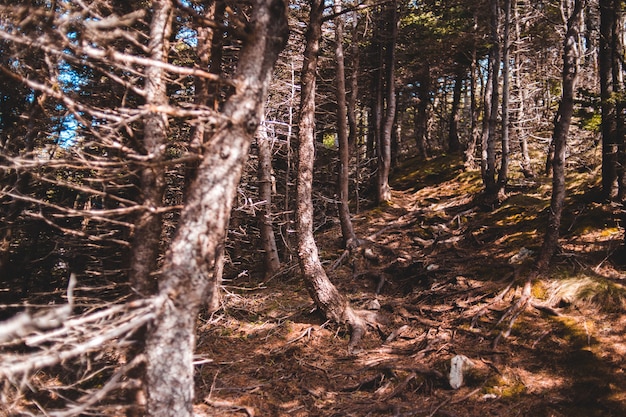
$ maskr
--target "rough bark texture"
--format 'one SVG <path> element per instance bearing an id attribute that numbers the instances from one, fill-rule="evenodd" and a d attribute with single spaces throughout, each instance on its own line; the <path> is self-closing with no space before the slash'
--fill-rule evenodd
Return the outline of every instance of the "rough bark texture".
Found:
<path id="1" fill-rule="evenodd" d="M 365 326 L 362 321 L 351 308 L 348 301 L 331 282 L 322 266 L 313 233 L 313 215 L 312 192 L 313 173 L 315 150 L 314 146 L 315 122 L 315 102 L 316 72 L 321 34 L 321 29 L 323 5 L 322 0 L 312 0 L 309 24 L 305 38 L 306 43 L 302 73 L 300 118 L 299 127 L 299 148 L 297 190 L 297 199 L 298 203 L 296 216 L 298 240 L 298 253 L 300 266 L 308 291 L 318 307 L 328 319 L 341 323 L 348 323 L 352 331 L 351 348 L 358 341 L 365 330 Z"/>
<path id="2" fill-rule="evenodd" d="M 253 3 L 253 11 L 238 63 L 234 79 L 236 90 L 226 103 L 222 112 L 225 122 L 216 128 L 216 132 L 203 147 L 203 157 L 180 218 L 179 228 L 166 255 L 159 287 L 159 296 L 165 300 L 154 323 L 149 330 L 146 345 L 147 370 L 146 375 L 147 415 L 151 417 L 191 417 L 194 394 L 193 365 L 192 361 L 195 343 L 195 326 L 196 316 L 216 275 L 215 271 L 222 251 L 232 205 L 248 149 L 259 122 L 274 63 L 287 38 L 286 4 L 281 0 L 259 0 Z"/>
<path id="3" fill-rule="evenodd" d="M 133 251 L 131 258 L 129 278 L 133 290 L 140 296 L 153 295 L 157 288 L 157 283 L 152 274 L 156 269 L 160 248 L 160 243 L 162 226 L 161 217 L 155 210 L 161 206 L 165 187 L 164 170 L 162 163 L 164 157 L 168 128 L 167 115 L 153 111 L 145 117 L 144 128 L 143 147 L 150 163 L 140 171 L 140 186 L 142 201 L 145 209 L 136 223 L 135 234 L 132 247 Z M 150 59 L 161 62 L 167 62 L 169 44 L 168 40 L 171 30 L 172 0 L 160 0 L 153 3 L 154 7 L 150 30 L 150 40 L 148 46 Z M 167 104 L 168 100 L 166 75 L 164 69 L 156 66 L 146 68 L 145 90 L 146 94 L 146 105 L 155 107 Z"/>
<path id="4" fill-rule="evenodd" d="M 272 165 L 271 144 L 269 140 L 265 126 L 261 124 L 257 140 L 258 146 L 258 170 L 259 192 L 259 198 L 263 203 L 258 212 L 258 217 L 261 243 L 264 257 L 264 274 L 266 278 L 273 276 L 280 268 L 280 262 L 271 218 L 272 210 L 272 193 L 274 182 L 272 175 Z"/>
<path id="5" fill-rule="evenodd" d="M 553 135 L 554 155 L 552 162 L 552 192 L 548 223 L 541 251 L 537 263 L 537 269 L 542 272 L 549 266 L 551 258 L 557 249 L 562 210 L 566 192 L 565 185 L 565 153 L 568 134 L 574 108 L 574 98 L 577 75 L 578 57 L 577 45 L 578 29 L 578 23 L 585 0 L 576 0 L 571 15 L 568 20 L 564 44 L 562 82 L 562 96 L 557 113 Z"/>
<path id="6" fill-rule="evenodd" d="M 349 201 L 349 187 L 350 147 L 348 138 L 347 109 L 346 89 L 343 44 L 343 15 L 341 15 L 341 0 L 335 0 L 334 8 L 334 12 L 338 15 L 335 19 L 335 42 L 336 72 L 337 124 L 337 132 L 339 148 L 339 156 L 340 160 L 338 178 L 338 184 L 339 204 L 338 211 L 344 244 L 348 249 L 356 244 L 356 237 L 350 216 Z"/>

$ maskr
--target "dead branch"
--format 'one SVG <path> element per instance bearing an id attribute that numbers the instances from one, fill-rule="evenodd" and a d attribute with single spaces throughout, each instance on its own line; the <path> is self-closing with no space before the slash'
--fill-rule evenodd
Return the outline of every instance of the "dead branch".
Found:
<path id="1" fill-rule="evenodd" d="M 114 340 L 120 346 L 133 333 L 155 317 L 157 311 L 164 302 L 161 296 L 155 298 L 132 302 L 121 305 L 112 305 L 104 309 L 89 314 L 65 321 L 60 328 L 26 337 L 20 336 L 16 339 L 11 340 L 10 344 L 22 343 L 32 347 L 40 347 L 37 351 L 24 353 L 0 352 L 0 375 L 9 380 L 16 380 L 18 376 L 25 376 L 37 370 L 56 365 L 65 361 L 94 351 L 101 350 L 104 345 Z M 0 334 L 11 334 L 5 328 L 6 323 L 0 323 Z M 41 328 L 33 325 L 36 330 Z M 14 333 L 12 337 L 19 336 Z"/>
<path id="2" fill-rule="evenodd" d="M 67 319 L 71 313 L 73 308 L 73 291 L 77 282 L 75 274 L 72 273 L 69 280 L 67 294 L 68 304 L 51 309 L 41 314 L 34 315 L 27 311 L 20 313 L 8 320 L 0 324 L 0 344 L 18 338 L 22 338 L 35 331 L 52 329 L 61 326 Z"/>

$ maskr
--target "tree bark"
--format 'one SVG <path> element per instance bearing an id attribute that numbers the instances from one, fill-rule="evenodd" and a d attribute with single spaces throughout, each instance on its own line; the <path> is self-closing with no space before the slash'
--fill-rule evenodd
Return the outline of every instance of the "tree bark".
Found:
<path id="1" fill-rule="evenodd" d="M 348 138 L 347 109 L 344 56 L 343 47 L 343 16 L 341 13 L 341 0 L 335 0 L 334 7 L 334 13 L 338 16 L 334 19 L 335 25 L 336 88 L 337 110 L 336 114 L 337 120 L 337 131 L 339 150 L 339 162 L 338 185 L 339 203 L 338 210 L 344 246 L 347 248 L 355 247 L 357 240 L 351 220 L 349 205 L 349 187 L 350 147 Z"/>
<path id="2" fill-rule="evenodd" d="M 225 103 L 222 114 L 225 121 L 216 128 L 215 133 L 203 147 L 203 158 L 181 214 L 178 230 L 166 255 L 159 284 L 159 297 L 165 300 L 154 322 L 148 332 L 146 343 L 146 363 L 147 417 L 191 417 L 194 395 L 193 362 L 196 316 L 216 275 L 215 269 L 223 247 L 233 202 L 249 146 L 261 117 L 264 103 L 274 64 L 286 41 L 288 32 L 286 13 L 287 5 L 281 0 L 258 0 L 253 3 L 253 8 L 234 78 L 235 92 Z"/>
<path id="3" fill-rule="evenodd" d="M 417 147 L 422 156 L 425 158 L 429 158 L 428 149 L 428 106 L 430 105 L 431 81 L 430 67 L 428 63 L 424 62 L 421 69 L 418 72 L 418 102 L 416 106 L 415 122 L 416 140 Z"/>
<path id="4" fill-rule="evenodd" d="M 315 102 L 316 72 L 321 34 L 323 4 L 322 0 L 310 0 L 310 17 L 309 24 L 305 37 L 306 42 L 302 72 L 300 117 L 299 126 L 299 138 L 296 224 L 298 239 L 298 253 L 300 266 L 308 291 L 318 307 L 328 319 L 341 323 L 346 323 L 350 326 L 352 333 L 349 349 L 354 347 L 365 331 L 365 326 L 362 319 L 353 311 L 348 301 L 331 282 L 322 266 L 313 233 L 313 218 L 312 187 L 315 150 Z"/>
<path id="5" fill-rule="evenodd" d="M 484 86 L 483 97 L 483 115 L 481 131 L 481 158 L 480 162 L 483 185 L 487 188 L 489 183 L 493 181 L 493 173 L 488 172 L 489 146 L 489 127 L 491 118 L 492 106 L 492 99 L 493 97 L 492 92 L 493 84 L 492 80 L 494 76 L 492 66 L 488 64 L 487 71 L 487 79 Z"/>
<path id="6" fill-rule="evenodd" d="M 385 63 L 386 63 L 384 80 L 385 84 L 385 99 L 386 103 L 385 114 L 380 135 L 380 140 L 378 148 L 378 154 L 377 199 L 378 203 L 386 202 L 391 200 L 391 189 L 389 185 L 389 177 L 391 166 L 392 131 L 396 113 L 395 69 L 395 49 L 398 32 L 397 5 L 394 0 L 390 5 L 390 15 L 389 22 L 391 26 L 391 32 L 390 37 L 386 45 Z"/>
<path id="7" fill-rule="evenodd" d="M 165 185 L 164 170 L 162 162 L 164 158 L 168 128 L 167 115 L 153 111 L 148 113 L 144 120 L 144 132 L 143 145 L 145 154 L 149 157 L 149 165 L 140 171 L 140 187 L 142 204 L 145 208 L 136 223 L 133 242 L 129 276 L 131 287 L 141 297 L 154 294 L 157 289 L 157 283 L 152 274 L 157 268 L 157 260 L 159 255 L 162 226 L 161 217 L 156 211 L 162 204 Z M 172 7 L 171 0 L 158 0 L 153 3 L 153 15 L 150 28 L 149 55 L 154 61 L 167 62 L 169 45 L 168 39 L 171 31 Z M 164 69 L 157 66 L 146 67 L 145 81 L 146 105 L 156 107 L 168 104 L 166 75 Z"/>
<path id="8" fill-rule="evenodd" d="M 258 212 L 258 219 L 259 223 L 261 244 L 263 252 L 264 262 L 264 274 L 266 278 L 273 276 L 280 268 L 280 262 L 271 218 L 272 210 L 272 193 L 275 183 L 272 174 L 272 161 L 271 146 L 265 125 L 261 124 L 257 138 L 258 148 L 258 170 L 259 192 L 259 198 L 263 203 Z"/>
<path id="9" fill-rule="evenodd" d="M 460 117 L 459 112 L 463 81 L 464 81 L 465 73 L 464 68 L 461 67 L 461 64 L 457 64 L 459 67 L 456 72 L 453 91 L 453 97 L 450 114 L 448 142 L 448 151 L 451 153 L 458 153 L 461 149 L 461 144 L 459 138 L 458 126 Z"/>
<path id="10" fill-rule="evenodd" d="M 471 52 L 470 75 L 469 79 L 470 83 L 470 139 L 465 150 L 465 158 L 464 165 L 466 169 L 470 169 L 472 170 L 476 168 L 475 156 L 476 148 L 480 135 L 480 131 L 478 127 L 478 123 L 479 109 L 477 105 L 477 100 L 476 93 L 477 87 L 476 78 L 478 77 L 477 70 L 477 50 L 476 43 L 473 41 Z M 477 15 L 474 11 L 473 22 L 474 20 L 473 31 L 476 32 L 477 28 Z"/>
<path id="11" fill-rule="evenodd" d="M 602 122 L 601 126 L 602 138 L 602 188 L 603 196 L 608 199 L 614 198 L 617 193 L 617 110 L 613 74 L 613 62 L 616 58 L 615 37 L 620 35 L 614 33 L 617 24 L 615 7 L 619 1 L 613 0 L 599 0 L 600 12 L 600 35 L 598 61 L 599 70 Z"/>
<path id="12" fill-rule="evenodd" d="M 514 11 L 515 31 L 513 44 L 515 45 L 513 61 L 514 60 L 516 67 L 514 74 L 515 89 L 518 95 L 517 99 L 518 103 L 515 114 L 516 119 L 515 130 L 519 143 L 521 155 L 521 170 L 525 178 L 530 178 L 534 177 L 528 145 L 528 131 L 526 119 L 529 117 L 527 113 L 528 87 L 524 82 L 523 77 L 523 55 L 520 51 L 519 46 L 521 42 L 522 34 L 522 30 L 520 26 L 520 20 L 518 2 L 514 0 Z"/>
<path id="13" fill-rule="evenodd" d="M 494 195 L 497 193 L 496 174 L 496 154 L 495 150 L 497 121 L 498 117 L 499 99 L 499 71 L 501 62 L 500 57 L 499 22 L 500 9 L 498 4 L 498 0 L 490 0 L 491 14 L 491 34 L 490 41 L 492 45 L 489 55 L 489 63 L 491 78 L 490 103 L 491 107 L 488 115 L 487 124 L 486 159 L 486 168 L 484 172 L 484 180 L 485 190 L 487 195 Z"/>
<path id="14" fill-rule="evenodd" d="M 557 113 L 553 134 L 554 156 L 552 160 L 552 194 L 547 227 L 542 246 L 537 262 L 537 270 L 544 271 L 548 268 L 552 257 L 558 247 L 559 230 L 566 191 L 565 184 L 565 153 L 567 142 L 567 138 L 574 108 L 574 99 L 578 62 L 577 40 L 578 34 L 578 23 L 585 0 L 575 0 L 574 7 L 567 23 L 567 30 L 564 41 L 562 81 L 562 96 Z"/>
<path id="15" fill-rule="evenodd" d="M 509 86 L 510 74 L 509 51 L 509 38 L 511 15 L 511 0 L 504 0 L 504 26 L 502 58 L 502 104 L 502 126 L 501 149 L 501 160 L 500 169 L 498 175 L 498 194 L 504 193 L 508 180 L 509 157 L 510 145 L 509 135 L 510 129 L 509 100 L 510 95 Z"/>

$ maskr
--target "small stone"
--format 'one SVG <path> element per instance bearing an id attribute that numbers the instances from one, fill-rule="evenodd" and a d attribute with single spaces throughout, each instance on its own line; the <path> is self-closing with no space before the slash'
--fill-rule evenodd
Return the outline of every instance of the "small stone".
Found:
<path id="1" fill-rule="evenodd" d="M 439 269 L 439 265 L 435 264 L 431 264 L 426 267 L 427 272 L 428 271 L 434 271 Z"/>
<path id="2" fill-rule="evenodd" d="M 374 311 L 380 310 L 381 306 L 378 300 L 376 299 L 372 299 L 374 300 L 371 300 L 367 303 L 366 308 L 369 310 L 376 310 Z"/>
<path id="3" fill-rule="evenodd" d="M 474 366 L 473 362 L 467 357 L 463 355 L 455 355 L 451 360 L 451 365 L 449 377 L 449 382 L 452 389 L 459 389 L 463 385 L 464 379 L 464 373 L 469 369 Z"/>

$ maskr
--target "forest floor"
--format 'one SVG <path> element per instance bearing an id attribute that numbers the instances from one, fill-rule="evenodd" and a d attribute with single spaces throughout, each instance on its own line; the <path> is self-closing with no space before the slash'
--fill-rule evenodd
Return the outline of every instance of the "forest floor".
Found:
<path id="1" fill-rule="evenodd" d="M 542 240 L 550 194 L 550 179 L 513 179 L 506 198 L 498 207 L 486 208 L 479 203 L 480 179 L 477 172 L 463 172 L 460 161 L 449 156 L 425 161 L 408 161 L 395 173 L 393 200 L 389 205 L 360 212 L 353 217 L 357 235 L 369 243 L 335 266 L 342 253 L 339 225 L 317 233 L 318 245 L 332 282 L 349 298 L 355 308 L 368 311 L 375 320 L 356 351 L 348 353 L 348 329 L 325 321 L 313 303 L 299 277 L 298 265 L 265 282 L 243 275 L 227 284 L 224 308 L 214 315 L 201 317 L 197 352 L 199 361 L 196 384 L 198 414 L 228 416 L 512 416 L 555 417 L 626 416 L 626 271 L 615 263 L 616 251 L 624 237 L 610 206 L 595 201 L 598 177 L 584 170 L 571 174 L 563 221 L 561 247 L 550 272 L 532 284 L 533 303 L 515 320 L 505 315 L 517 299 Z M 462 387 L 453 390 L 447 381 L 452 357 L 464 354 L 471 362 Z"/>

